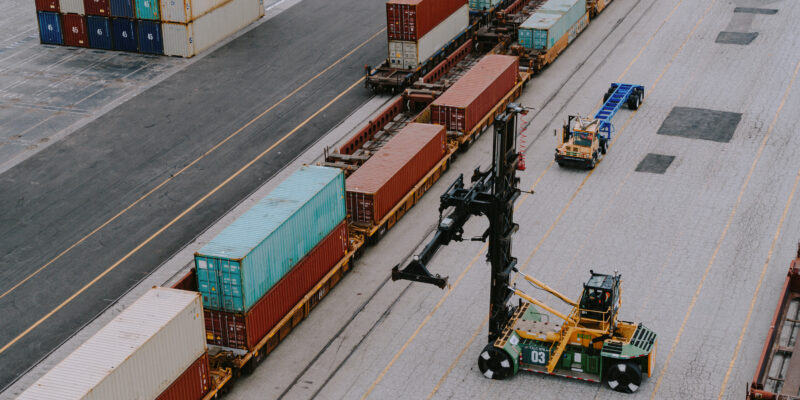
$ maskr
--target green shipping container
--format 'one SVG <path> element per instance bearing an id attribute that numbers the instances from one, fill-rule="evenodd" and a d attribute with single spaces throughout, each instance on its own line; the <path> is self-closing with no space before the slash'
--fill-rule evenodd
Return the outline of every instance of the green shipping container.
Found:
<path id="1" fill-rule="evenodd" d="M 469 0 L 469 7 L 471 10 L 478 11 L 490 10 L 497 5 L 503 1 L 501 0 Z"/>
<path id="2" fill-rule="evenodd" d="M 340 169 L 314 166 L 303 166 L 195 254 L 195 264 L 198 282 L 198 291 L 202 294 L 204 308 L 230 312 L 246 312 L 296 264 L 345 218 L 345 179 Z"/>
<path id="3" fill-rule="evenodd" d="M 141 19 L 156 20 L 160 20 L 160 9 L 159 0 L 134 0 L 134 3 L 136 18 Z"/>
<path id="4" fill-rule="evenodd" d="M 545 50 L 552 48 L 561 38 L 569 32 L 571 28 L 583 18 L 586 13 L 586 0 L 549 0 L 525 21 L 521 24 L 518 30 L 518 40 L 520 45 L 526 48 Z"/>

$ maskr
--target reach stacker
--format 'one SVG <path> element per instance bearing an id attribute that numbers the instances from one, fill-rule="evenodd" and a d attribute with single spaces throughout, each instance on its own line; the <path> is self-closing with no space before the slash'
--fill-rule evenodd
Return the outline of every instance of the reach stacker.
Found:
<path id="1" fill-rule="evenodd" d="M 555 152 L 555 161 L 562 167 L 569 165 L 584 167 L 588 169 L 593 169 L 601 157 L 606 154 L 614 129 L 612 120 L 623 104 L 627 104 L 628 108 L 636 111 L 644 98 L 644 86 L 620 83 L 613 83 L 603 98 L 604 104 L 593 118 L 585 118 L 578 115 L 570 115 L 562 130 L 562 134 L 559 139 L 559 144 Z"/>
<path id="2" fill-rule="evenodd" d="M 606 381 L 613 390 L 631 393 L 639 389 L 644 374 L 653 375 L 658 335 L 640 323 L 627 322 L 617 319 L 620 306 L 621 274 L 606 275 L 593 272 L 584 287 L 579 301 L 575 302 L 534 278 L 517 270 L 517 259 L 511 256 L 512 235 L 519 229 L 513 221 L 514 203 L 520 192 L 516 175 L 521 157 L 516 148 L 516 115 L 524 109 L 511 103 L 505 112 L 494 119 L 494 159 L 491 168 L 485 171 L 476 168 L 470 188 L 465 186 L 463 176 L 459 177 L 441 197 L 439 223 L 432 239 L 418 255 L 403 269 L 396 265 L 392 271 L 392 280 L 401 279 L 433 284 L 441 288 L 447 287 L 447 277 L 429 273 L 427 264 L 439 248 L 453 241 L 472 240 L 489 242 L 487 257 L 491 267 L 488 343 L 478 357 L 478 367 L 485 377 L 492 379 L 504 379 L 524 370 L 596 382 Z M 533 298 L 511 284 L 509 278 L 514 272 L 532 284 L 552 294 L 573 308 L 567 315 Z M 464 226 L 471 216 L 488 216 L 490 226 L 481 236 L 464 239 Z M 519 305 L 512 305 L 511 298 L 516 294 L 519 298 Z M 551 320 L 551 316 L 562 320 L 560 324 Z"/>

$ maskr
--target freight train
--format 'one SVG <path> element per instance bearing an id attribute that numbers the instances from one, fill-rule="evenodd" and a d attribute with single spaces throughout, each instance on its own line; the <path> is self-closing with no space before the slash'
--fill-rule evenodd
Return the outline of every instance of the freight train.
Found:
<path id="1" fill-rule="evenodd" d="M 169 289 L 154 289 L 150 292 L 167 293 L 172 289 L 187 292 L 203 305 L 186 333 L 191 336 L 196 333 L 205 339 L 202 354 L 194 358 L 199 347 L 193 350 L 158 381 L 138 389 L 146 397 L 168 399 L 210 399 L 230 389 L 235 378 L 251 371 L 301 322 L 354 265 L 354 261 L 367 245 L 377 242 L 434 185 L 459 151 L 465 151 L 510 103 L 520 96 L 533 71 L 519 63 L 519 56 L 482 53 L 476 39 L 466 39 L 426 73 L 336 149 L 326 149 L 322 163 L 302 167 L 195 254 L 194 267 Z M 58 376 L 72 364 L 65 360 L 34 384 L 28 391 L 48 389 L 51 398 L 59 398 Z M 516 0 L 503 9 L 498 7 L 491 14 L 509 16 L 543 0 Z M 107 326 L 83 345 L 108 341 Z M 139 336 L 164 334 L 143 326 Z M 192 390 L 178 396 L 175 387 L 192 386 Z M 109 326 L 127 318 L 124 311 Z M 403 0 L 389 3 L 420 3 L 416 0 Z M 139 344 L 127 343 L 127 348 L 137 349 Z M 95 376 L 109 373 L 101 369 Z"/>

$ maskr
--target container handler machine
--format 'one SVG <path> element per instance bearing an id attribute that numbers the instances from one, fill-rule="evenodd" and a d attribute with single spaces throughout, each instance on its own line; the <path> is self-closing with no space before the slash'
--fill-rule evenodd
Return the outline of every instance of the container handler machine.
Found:
<path id="1" fill-rule="evenodd" d="M 441 288 L 447 287 L 447 277 L 429 273 L 427 264 L 439 248 L 453 241 L 472 240 L 489 242 L 487 258 L 491 266 L 490 313 L 487 344 L 478 357 L 478 368 L 488 379 L 505 379 L 523 370 L 597 382 L 606 381 L 611 389 L 623 392 L 636 392 L 645 374 L 652 376 L 658 336 L 643 325 L 619 320 L 621 274 L 606 275 L 592 272 L 578 301 L 574 301 L 534 278 L 518 271 L 516 258 L 511 256 L 511 240 L 518 227 L 513 221 L 514 202 L 519 195 L 517 171 L 521 157 L 516 148 L 516 115 L 524 109 L 511 103 L 505 112 L 494 119 L 494 157 L 492 167 L 485 171 L 475 169 L 470 188 L 464 186 L 463 174 L 441 195 L 439 223 L 433 238 L 406 267 L 395 266 L 392 271 L 392 280 L 401 279 L 433 284 Z M 563 314 L 530 296 L 509 282 L 512 272 L 573 307 L 569 314 Z M 465 239 L 463 228 L 470 216 L 488 216 L 490 226 L 481 236 Z M 518 305 L 511 304 L 510 300 L 515 293 L 520 299 Z M 551 315 L 563 321 L 560 325 L 550 320 Z"/>
<path id="2" fill-rule="evenodd" d="M 608 91 L 604 94 L 603 105 L 593 118 L 585 118 L 578 115 L 570 115 L 566 123 L 563 127 L 558 146 L 555 152 L 555 161 L 562 167 L 569 165 L 581 166 L 589 169 L 593 169 L 601 157 L 606 154 L 609 142 L 614 131 L 612 120 L 623 104 L 627 104 L 628 108 L 636 111 L 644 98 L 644 86 L 620 83 L 612 83 Z"/>

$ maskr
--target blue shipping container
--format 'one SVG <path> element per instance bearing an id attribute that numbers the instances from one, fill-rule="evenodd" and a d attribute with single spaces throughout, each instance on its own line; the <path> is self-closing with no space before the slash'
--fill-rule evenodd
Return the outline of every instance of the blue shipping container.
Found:
<path id="1" fill-rule="evenodd" d="M 552 48 L 561 38 L 569 34 L 568 42 L 574 38 L 573 34 L 583 29 L 582 20 L 586 13 L 586 0 L 548 0 L 533 14 L 518 27 L 518 41 L 523 47 L 544 50 Z M 573 32 L 572 28 L 577 25 L 582 25 Z"/>
<path id="2" fill-rule="evenodd" d="M 134 8 L 132 0 L 110 0 L 110 8 L 111 16 L 115 17 L 119 17 L 134 18 Z"/>
<path id="3" fill-rule="evenodd" d="M 346 217 L 345 196 L 345 182 L 343 174 L 339 169 L 305 165 L 289 177 L 251 209 L 236 220 L 194 255 L 198 284 L 198 289 L 202 294 L 205 308 L 230 312 L 246 312 L 299 261 Z"/>
<path id="4" fill-rule="evenodd" d="M 158 54 L 163 54 L 163 47 L 161 26 L 160 23 L 142 20 L 139 20 L 138 25 L 139 51 L 143 53 Z"/>
<path id="5" fill-rule="evenodd" d="M 115 18 L 111 20 L 112 42 L 114 50 L 128 51 L 132 51 L 134 52 L 138 50 L 138 44 L 136 36 L 135 21 L 124 18 Z"/>
<path id="6" fill-rule="evenodd" d="M 59 14 L 50 12 L 38 12 L 38 17 L 40 32 L 40 37 L 41 43 L 48 44 L 63 44 L 63 38 Z"/>
<path id="7" fill-rule="evenodd" d="M 90 47 L 101 49 L 112 49 L 112 43 L 110 29 L 110 21 L 108 17 L 95 16 L 87 16 L 87 27 Z"/>
<path id="8" fill-rule="evenodd" d="M 159 0 L 134 0 L 135 6 L 136 18 L 141 19 L 160 20 L 159 4 Z"/>

